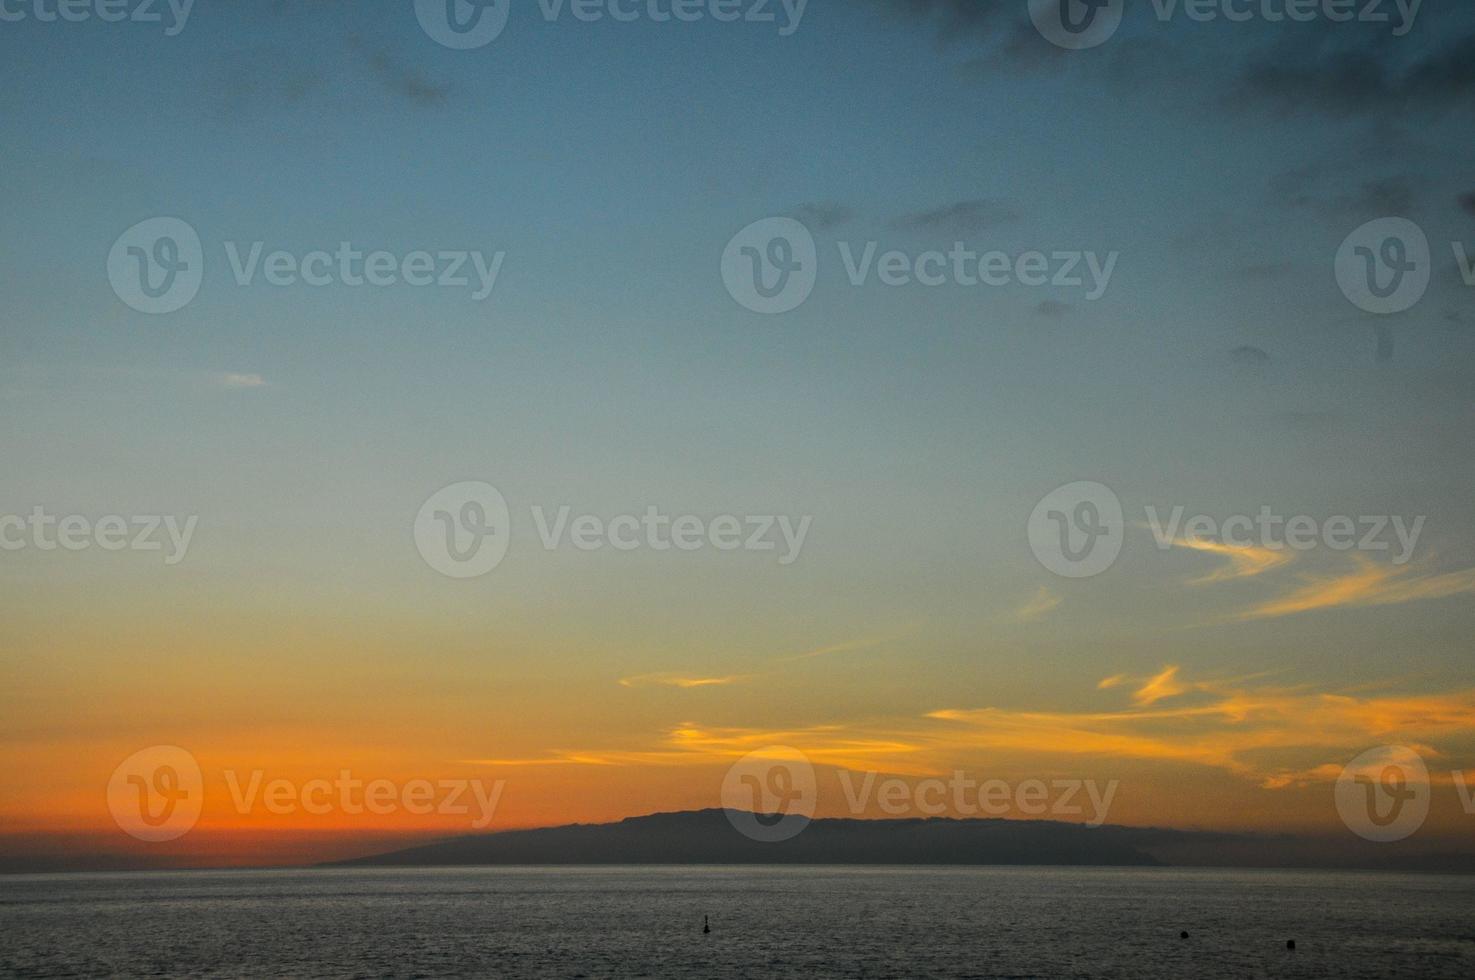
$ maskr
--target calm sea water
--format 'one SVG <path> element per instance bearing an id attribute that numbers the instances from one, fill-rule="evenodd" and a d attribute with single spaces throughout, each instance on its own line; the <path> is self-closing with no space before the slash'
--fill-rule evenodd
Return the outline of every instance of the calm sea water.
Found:
<path id="1" fill-rule="evenodd" d="M 1298 978 L 1475 977 L 1475 878 L 1336 873 L 1043 869 L 624 869 L 348 870 L 0 877 L 0 974 L 25 976 L 412 976 L 744 978 L 1293 977 Z M 712 934 L 701 934 L 702 915 L 711 916 Z"/>

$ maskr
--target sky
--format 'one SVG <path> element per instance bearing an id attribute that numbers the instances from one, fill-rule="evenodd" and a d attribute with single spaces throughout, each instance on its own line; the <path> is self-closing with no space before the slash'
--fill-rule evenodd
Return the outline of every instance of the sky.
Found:
<path id="1" fill-rule="evenodd" d="M 505 31 L 477 49 L 448 48 L 423 23 L 437 5 L 198 1 L 181 25 L 167 4 L 158 23 L 45 19 L 53 0 L 0 2 L 0 285 L 0 517 L 120 518 L 133 541 L 155 517 L 157 548 L 44 547 L 19 523 L 0 527 L 0 857 L 126 855 L 166 863 L 275 863 L 351 855 L 414 836 L 468 832 L 461 815 L 276 812 L 233 804 L 227 774 L 303 783 L 349 770 L 360 779 L 503 782 L 492 830 L 720 806 L 723 775 L 748 753 L 792 746 L 817 769 L 819 816 L 851 813 L 838 774 L 1117 782 L 1110 823 L 1347 836 L 1332 792 L 1344 765 L 1382 746 L 1411 747 L 1430 769 L 1429 847 L 1470 839 L 1454 774 L 1475 766 L 1475 687 L 1469 672 L 1475 589 L 1475 311 L 1461 258 L 1475 253 L 1475 180 L 1466 163 L 1475 81 L 1475 10 L 1428 3 L 1401 37 L 1396 4 L 1389 23 L 1291 22 L 1282 3 L 1229 4 L 1245 22 L 1137 2 L 1099 47 L 1066 51 L 1036 30 L 1027 3 L 810 0 L 796 24 L 778 3 L 774 22 L 658 19 L 671 4 L 616 3 L 630 23 L 513 1 Z M 203 813 L 184 837 L 142 842 L 118 823 L 107 786 L 126 758 L 162 745 L 183 748 L 203 772 Z M 1346 293 L 1360 228 L 1395 217 L 1425 235 L 1424 293 L 1405 309 Z M 150 312 L 129 284 L 131 229 L 166 217 L 198 235 L 197 293 L 171 312 Z M 372 285 L 324 260 L 325 285 L 268 277 L 266 256 L 338 251 L 428 253 L 437 281 L 459 253 L 466 285 Z M 770 314 L 741 285 L 746 254 L 782 259 L 750 225 L 796 221 L 815 244 L 801 303 Z M 1073 486 L 1099 484 L 1119 505 L 1109 566 L 1087 575 L 1051 548 L 1052 509 L 1088 532 Z M 456 487 L 492 486 L 499 562 L 481 575 L 434 556 L 438 511 L 471 528 Z M 1224 537 L 1228 518 L 1265 512 L 1325 527 L 1350 518 L 1359 545 L 1285 548 L 1283 534 Z M 772 547 L 661 547 L 631 520 L 651 512 L 713 528 L 723 516 Z M 972 283 L 938 258 L 956 248 L 1008 257 L 1009 284 Z M 1045 283 L 1031 286 L 1014 260 L 1037 251 Z M 476 258 L 497 276 L 480 299 Z"/>

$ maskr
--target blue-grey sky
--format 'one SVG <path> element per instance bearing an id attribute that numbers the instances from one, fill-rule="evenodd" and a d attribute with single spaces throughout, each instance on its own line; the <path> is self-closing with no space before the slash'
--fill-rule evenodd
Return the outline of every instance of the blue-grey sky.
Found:
<path id="1" fill-rule="evenodd" d="M 1462 689 L 1468 672 L 1472 522 L 1475 314 L 1452 244 L 1475 241 L 1475 177 L 1467 165 L 1475 89 L 1475 15 L 1466 5 L 1426 4 L 1406 37 L 1387 24 L 1198 21 L 1133 2 L 1117 35 L 1089 51 L 1064 51 L 1043 39 L 1019 3 L 811 1 L 790 36 L 776 23 L 545 20 L 537 3 L 515 0 L 506 31 L 484 48 L 452 51 L 423 31 L 412 4 L 199 1 L 174 37 L 164 24 L 38 21 L 33 0 L 6 0 L 24 19 L 0 22 L 0 285 L 0 512 L 198 515 L 196 540 L 180 571 L 118 557 L 14 552 L 1 564 L 8 709 L 41 704 L 12 734 L 19 759 L 53 750 L 69 705 L 144 683 L 124 665 L 153 661 L 184 729 L 228 714 L 207 679 L 280 686 L 268 722 L 290 729 L 316 696 L 350 729 L 369 717 L 322 692 L 343 675 L 374 705 L 401 694 L 402 725 L 495 704 L 506 725 L 445 739 L 446 757 L 508 759 L 635 741 L 682 722 L 788 730 L 984 708 L 1090 711 L 1108 676 L 1152 677 L 1168 664 L 1200 679 L 1263 676 L 1324 693 L 1389 683 L 1406 695 Z M 1159 550 L 1142 522 L 1145 505 L 1198 513 L 1426 517 L 1413 559 L 1347 600 L 1258 615 L 1297 591 L 1359 575 L 1358 556 L 1311 551 L 1292 566 L 1210 587 L 1188 586 L 1217 560 L 1176 545 Z M 802 558 L 782 568 L 769 556 L 545 551 L 526 515 L 532 506 L 596 514 L 811 515 Z M 266 250 L 505 251 L 495 290 L 236 284 L 226 252 L 260 241 Z M 1071 286 L 849 285 L 841 252 L 868 244 L 913 255 L 951 248 L 1118 256 L 1101 297 Z M 411 523 L 427 496 L 463 479 L 493 483 L 512 505 L 512 551 L 492 576 L 467 584 L 440 578 L 414 554 Z M 1127 512 L 1123 558 L 1098 577 L 1061 579 L 1032 555 L 1025 524 L 1051 489 L 1085 479 L 1111 487 Z M 722 254 L 739 229 L 771 216 L 799 219 L 818 242 L 817 285 L 800 308 L 772 317 L 747 310 L 723 287 Z M 1364 312 L 1338 289 L 1337 250 L 1359 225 L 1390 216 L 1416 221 L 1432 245 L 1432 283 L 1417 306 L 1391 316 Z M 203 242 L 204 279 L 192 303 L 162 316 L 130 309 L 109 284 L 108 252 L 129 227 L 163 215 L 187 221 Z M 762 682 L 774 661 L 834 646 L 856 651 L 836 670 Z M 721 680 L 721 697 L 627 687 L 620 679 L 678 675 Z M 97 738 L 145 744 L 154 732 L 97 722 Z"/>

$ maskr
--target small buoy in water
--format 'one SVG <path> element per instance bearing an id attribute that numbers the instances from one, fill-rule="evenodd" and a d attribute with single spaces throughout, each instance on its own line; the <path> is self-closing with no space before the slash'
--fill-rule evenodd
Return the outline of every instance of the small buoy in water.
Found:
<path id="1" fill-rule="evenodd" d="M 1296 946 L 1296 942 L 1292 939 L 1287 941 L 1286 946 L 1287 950 L 1295 950 Z"/>
<path id="2" fill-rule="evenodd" d="M 709 934 L 711 930 L 710 929 L 709 920 L 708 916 L 704 915 L 704 919 L 703 934 Z"/>
<path id="3" fill-rule="evenodd" d="M 1189 933 L 1186 931 L 1182 931 L 1180 934 L 1180 938 L 1185 940 L 1189 938 Z"/>

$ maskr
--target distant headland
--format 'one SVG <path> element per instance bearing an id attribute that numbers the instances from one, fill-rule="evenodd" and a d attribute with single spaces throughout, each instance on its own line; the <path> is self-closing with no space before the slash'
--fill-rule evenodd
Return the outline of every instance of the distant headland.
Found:
<path id="1" fill-rule="evenodd" d="M 722 809 L 634 816 L 614 823 L 506 831 L 466 836 L 331 864 L 335 867 L 578 865 L 814 865 L 931 866 L 948 865 L 1304 867 L 1450 872 L 1475 872 L 1475 857 L 1422 852 L 1336 840 L 1103 825 L 1099 827 L 1039 820 L 918 818 L 902 819 L 814 819 L 790 839 L 768 843 L 742 834 Z"/>

